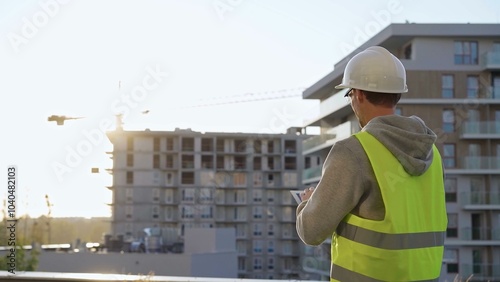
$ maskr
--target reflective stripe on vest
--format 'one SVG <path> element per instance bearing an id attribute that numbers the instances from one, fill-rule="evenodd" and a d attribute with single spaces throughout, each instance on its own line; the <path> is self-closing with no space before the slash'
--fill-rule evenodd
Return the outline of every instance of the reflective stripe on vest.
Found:
<path id="1" fill-rule="evenodd" d="M 399 162 L 385 146 L 367 132 L 360 132 L 355 135 L 363 147 L 371 163 L 380 188 L 385 208 L 385 219 L 378 221 L 365 219 L 351 214 L 347 215 L 337 229 L 332 238 L 332 258 L 331 281 L 437 281 L 440 273 L 443 254 L 443 247 L 446 228 L 447 224 L 443 177 L 440 153 L 434 145 L 433 150 L 433 162 L 426 172 L 420 176 L 412 176 L 406 173 Z"/>

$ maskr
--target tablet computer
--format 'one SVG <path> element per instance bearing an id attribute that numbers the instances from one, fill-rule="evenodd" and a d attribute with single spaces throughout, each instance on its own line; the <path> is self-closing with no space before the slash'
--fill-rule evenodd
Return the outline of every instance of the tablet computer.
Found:
<path id="1" fill-rule="evenodd" d="M 300 194 L 304 191 L 302 190 L 291 190 L 290 192 L 295 200 L 298 204 L 302 202 Z"/>

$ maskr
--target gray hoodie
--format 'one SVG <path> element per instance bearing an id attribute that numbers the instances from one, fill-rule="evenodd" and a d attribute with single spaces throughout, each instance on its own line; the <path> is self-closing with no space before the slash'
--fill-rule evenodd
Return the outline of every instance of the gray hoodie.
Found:
<path id="1" fill-rule="evenodd" d="M 321 179 L 309 200 L 300 203 L 296 211 L 297 219 L 296 226 L 299 236 L 305 244 L 318 245 L 331 236 L 340 222 L 348 213 L 352 213 L 363 218 L 378 220 L 382 220 L 386 214 L 379 187 L 367 156 L 363 148 L 356 137 L 352 136 L 346 139 L 336 142 L 331 149 L 324 163 Z M 416 176 L 423 174 L 429 167 L 432 162 L 433 156 L 432 146 L 436 140 L 436 135 L 421 119 L 415 116 L 407 117 L 395 115 L 375 117 L 361 130 L 368 132 L 383 144 L 399 161 L 407 173 Z"/>

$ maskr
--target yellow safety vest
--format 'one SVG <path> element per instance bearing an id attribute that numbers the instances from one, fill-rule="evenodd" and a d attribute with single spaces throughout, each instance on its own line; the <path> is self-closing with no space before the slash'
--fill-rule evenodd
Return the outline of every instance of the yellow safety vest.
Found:
<path id="1" fill-rule="evenodd" d="M 370 134 L 366 132 L 360 132 L 355 135 L 363 147 L 370 161 L 380 188 L 385 207 L 385 218 L 380 221 L 365 219 L 349 213 L 339 225 L 332 237 L 331 254 L 332 252 L 331 281 L 438 281 L 441 269 L 444 249 L 444 241 L 447 224 L 443 175 L 441 157 L 436 147 L 433 146 L 433 160 L 431 165 L 425 173 L 419 176 L 412 176 L 407 173 L 399 162 L 386 147 Z"/>

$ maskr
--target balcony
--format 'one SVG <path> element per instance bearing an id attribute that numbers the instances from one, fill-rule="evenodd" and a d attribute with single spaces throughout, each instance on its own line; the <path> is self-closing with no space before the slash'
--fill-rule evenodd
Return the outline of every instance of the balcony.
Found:
<path id="1" fill-rule="evenodd" d="M 463 123 L 462 127 L 460 129 L 460 137 L 464 139 L 500 139 L 500 121 L 468 121 Z"/>
<path id="2" fill-rule="evenodd" d="M 320 126 L 320 120 L 321 120 L 327 117 L 341 118 L 346 116 L 353 112 L 349 103 L 346 102 L 344 96 L 349 89 L 342 89 L 320 103 L 319 108 L 319 115 L 311 118 L 307 118 L 304 123 L 308 126 Z"/>
<path id="3" fill-rule="evenodd" d="M 499 70 L 500 68 L 500 52 L 498 51 L 492 51 L 488 52 L 485 52 L 485 53 L 481 55 L 480 62 L 481 66 L 485 69 L 490 70 Z"/>
<path id="4" fill-rule="evenodd" d="M 333 141 L 332 143 L 331 140 L 334 140 L 336 136 L 333 134 L 332 134 L 327 133 L 323 134 L 311 137 L 303 141 L 303 147 L 304 153 L 302 154 L 306 155 L 308 151 L 312 150 L 313 148 L 317 150 L 326 147 L 333 145 Z M 322 144 L 321 148 L 318 147 Z"/>
<path id="5" fill-rule="evenodd" d="M 302 261 L 302 266 L 304 270 L 305 271 L 309 273 L 313 273 L 328 277 L 330 272 L 331 263 L 329 259 L 314 257 L 316 256 L 305 256 Z"/>
<path id="6" fill-rule="evenodd" d="M 469 210 L 500 210 L 500 192 L 462 192 L 460 195 L 460 202 L 464 209 Z"/>
<path id="7" fill-rule="evenodd" d="M 460 274 L 464 277 L 468 277 L 472 275 L 475 281 L 500 281 L 500 264 L 460 264 Z"/>
<path id="8" fill-rule="evenodd" d="M 303 183 L 307 183 L 319 181 L 321 177 L 322 171 L 322 166 L 317 166 L 315 167 L 314 167 L 306 169 L 303 170 L 303 174 L 302 179 L 303 179 Z"/>
<path id="9" fill-rule="evenodd" d="M 499 170 L 500 168 L 500 157 L 489 157 L 471 156 L 467 156 L 463 158 L 464 164 L 464 168 L 476 170 L 476 169 L 481 170 Z"/>
<path id="10" fill-rule="evenodd" d="M 456 234 L 457 229 L 447 229 L 447 235 L 454 234 L 459 236 L 455 238 L 447 237 L 445 242 L 445 246 L 500 246 L 500 228 L 478 228 L 466 227 L 458 229 L 458 234 Z"/>
<path id="11" fill-rule="evenodd" d="M 332 145 L 336 142 L 351 136 L 354 131 L 355 126 L 354 126 L 353 122 L 349 121 L 341 124 L 326 131 L 326 133 L 311 137 L 303 141 L 303 155 L 307 155 L 312 153 L 326 148 L 329 150 Z"/>
<path id="12" fill-rule="evenodd" d="M 449 174 L 500 174 L 500 156 L 496 156 L 492 157 L 488 156 L 464 156 L 460 161 L 458 166 L 454 168 L 446 168 L 446 173 Z"/>

